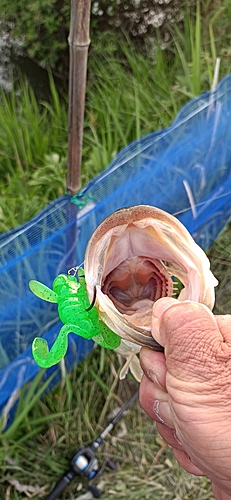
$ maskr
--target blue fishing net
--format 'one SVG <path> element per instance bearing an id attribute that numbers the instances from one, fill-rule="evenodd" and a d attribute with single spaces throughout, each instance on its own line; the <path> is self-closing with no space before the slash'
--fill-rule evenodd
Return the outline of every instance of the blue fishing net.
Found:
<path id="1" fill-rule="evenodd" d="M 0 236 L 0 251 L 1 259 L 0 278 L 1 282 L 0 293 L 0 410 L 7 414 L 16 391 L 27 381 L 31 380 L 39 369 L 31 357 L 31 341 L 37 336 L 44 336 L 51 346 L 62 325 L 57 316 L 57 305 L 45 302 L 33 295 L 28 288 L 29 279 L 35 279 L 51 287 L 56 276 L 83 262 L 86 245 L 96 226 L 107 216 L 119 208 L 139 204 L 149 204 L 163 209 L 175 215 L 183 222 L 200 246 L 204 249 L 208 248 L 228 221 L 231 214 L 231 74 L 223 79 L 215 91 L 204 94 L 188 103 L 181 111 L 170 127 L 150 134 L 130 144 L 117 155 L 108 168 L 86 185 L 76 198 L 62 197 L 50 204 L 32 220 L 21 226 Z M 68 351 L 65 361 L 67 370 L 80 361 L 92 348 L 92 343 L 70 334 Z"/>

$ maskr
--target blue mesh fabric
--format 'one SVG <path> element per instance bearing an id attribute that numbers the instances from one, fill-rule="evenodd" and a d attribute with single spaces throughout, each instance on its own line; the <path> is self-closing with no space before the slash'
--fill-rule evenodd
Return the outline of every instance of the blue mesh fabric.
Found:
<path id="1" fill-rule="evenodd" d="M 50 204 L 37 216 L 27 223 L 0 236 L 1 274 L 0 303 L 0 409 L 3 409 L 13 392 L 33 377 L 39 369 L 31 357 L 31 343 L 34 337 L 43 335 L 51 345 L 61 326 L 57 314 L 57 306 L 40 300 L 30 292 L 28 285 L 29 279 L 36 279 L 51 287 L 54 278 L 61 272 L 66 273 L 71 267 L 82 263 L 87 242 L 97 225 L 107 216 L 121 207 L 139 204 L 149 204 L 163 209 L 175 215 L 184 223 L 195 239 L 205 249 L 209 247 L 230 218 L 231 210 L 231 74 L 223 79 L 215 91 L 207 93 L 189 102 L 182 110 L 169 128 L 150 134 L 132 143 L 122 150 L 105 171 L 95 178 L 74 198 L 62 197 Z M 92 343 L 70 334 L 69 349 L 65 361 L 68 368 L 82 359 L 92 348 Z"/>

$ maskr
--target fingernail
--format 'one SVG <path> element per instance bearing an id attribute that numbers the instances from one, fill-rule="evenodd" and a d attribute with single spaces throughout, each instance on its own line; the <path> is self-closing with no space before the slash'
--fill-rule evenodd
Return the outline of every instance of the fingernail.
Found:
<path id="1" fill-rule="evenodd" d="M 178 443 L 179 444 L 182 446 L 182 443 L 178 437 L 176 431 L 174 432 L 174 436 L 176 440 Z"/>
<path id="2" fill-rule="evenodd" d="M 145 370 L 145 372 L 144 372 L 148 379 L 152 381 L 156 386 L 162 390 L 166 391 L 166 389 L 160 382 L 156 374 L 156 373 L 149 369 L 150 370 Z"/>
<path id="3" fill-rule="evenodd" d="M 153 408 L 156 415 L 159 418 L 160 422 L 173 429 L 174 429 L 173 421 L 169 405 L 167 402 L 165 402 L 157 400 L 156 402 L 155 400 L 154 406 Z"/>

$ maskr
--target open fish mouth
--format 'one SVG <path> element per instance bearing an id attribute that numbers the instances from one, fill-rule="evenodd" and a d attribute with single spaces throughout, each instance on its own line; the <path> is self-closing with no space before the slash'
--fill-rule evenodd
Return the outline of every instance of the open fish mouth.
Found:
<path id="1" fill-rule="evenodd" d="M 178 290 L 178 300 L 190 300 L 203 303 L 212 309 L 215 301 L 214 287 L 218 284 L 210 269 L 210 263 L 204 252 L 195 242 L 184 226 L 173 216 L 164 211 L 151 206 L 141 205 L 118 210 L 105 219 L 97 228 L 90 239 L 86 249 L 84 267 L 88 293 L 91 301 L 96 288 L 96 305 L 101 319 L 116 333 L 125 340 L 134 343 L 137 351 L 137 345 L 158 348 L 158 344 L 154 340 L 151 334 L 152 312 L 153 304 L 162 297 L 175 297 Z"/>

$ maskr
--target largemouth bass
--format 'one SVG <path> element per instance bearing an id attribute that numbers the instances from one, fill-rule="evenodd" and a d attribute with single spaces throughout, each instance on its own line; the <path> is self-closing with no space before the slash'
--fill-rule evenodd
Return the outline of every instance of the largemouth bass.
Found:
<path id="1" fill-rule="evenodd" d="M 218 283 L 210 269 L 210 262 L 204 252 L 195 242 L 185 227 L 173 216 L 164 211 L 148 205 L 140 205 L 118 210 L 105 219 L 96 229 L 92 235 L 86 248 L 84 266 L 87 289 L 90 301 L 95 296 L 95 303 L 100 317 L 108 327 L 121 337 L 124 341 L 118 350 L 128 358 L 139 352 L 141 346 L 146 346 L 153 349 L 160 349 L 151 334 L 152 307 L 157 300 L 164 296 L 174 297 L 180 283 L 182 289 L 178 296 L 178 300 L 189 300 L 202 303 L 212 309 L 215 301 L 214 288 Z"/>

